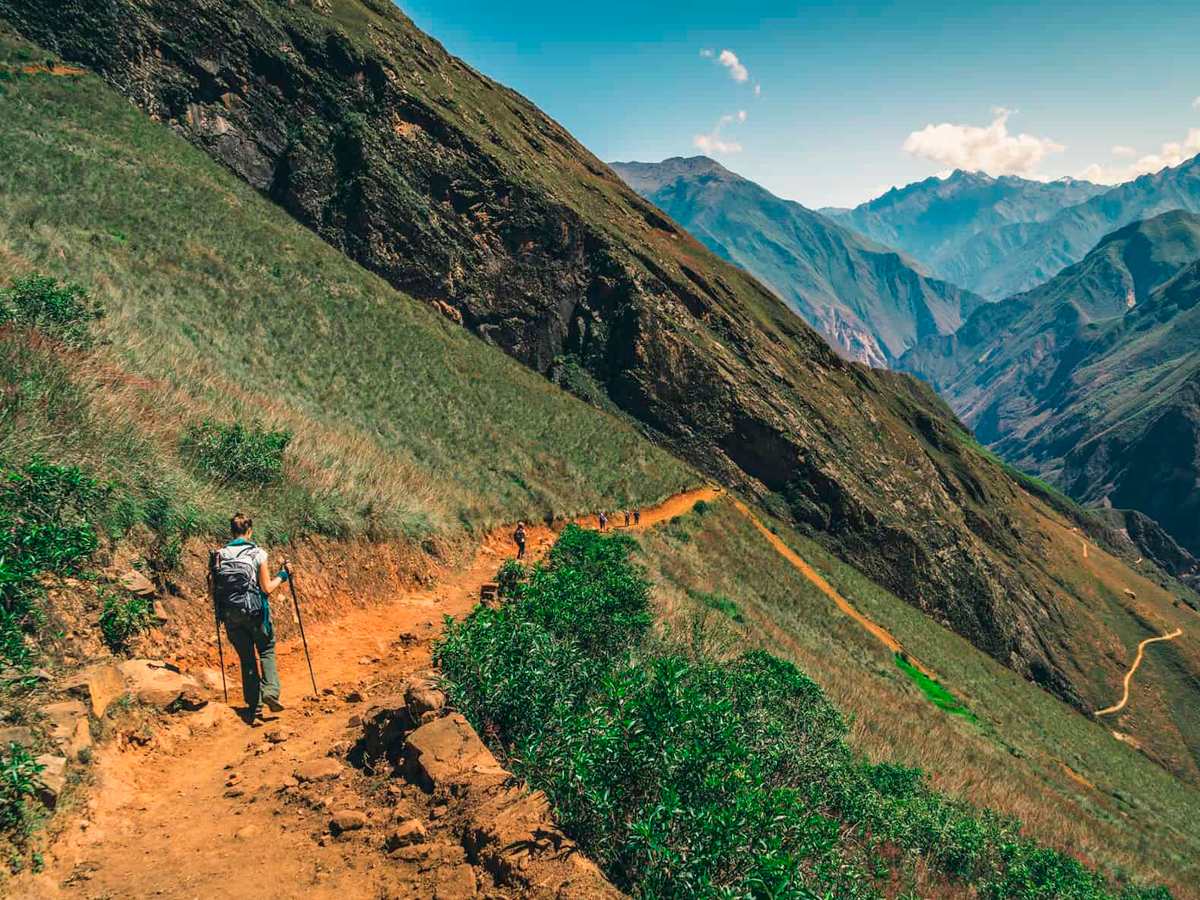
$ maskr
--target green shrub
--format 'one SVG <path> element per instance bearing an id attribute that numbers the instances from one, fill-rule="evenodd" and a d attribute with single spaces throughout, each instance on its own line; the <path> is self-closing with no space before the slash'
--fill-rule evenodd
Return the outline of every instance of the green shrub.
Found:
<path id="1" fill-rule="evenodd" d="M 39 776 L 44 767 L 36 762 L 26 749 L 15 743 L 10 743 L 7 748 L 0 748 L 0 830 L 13 831 L 26 822 L 28 814 L 28 800 L 35 795 L 40 783 Z"/>
<path id="2" fill-rule="evenodd" d="M 116 653 L 123 653 L 127 651 L 130 643 L 135 636 L 149 629 L 151 622 L 152 609 L 150 601 L 144 598 L 135 596 L 124 599 L 109 593 L 105 598 L 99 622 L 102 635 L 107 645 Z"/>
<path id="3" fill-rule="evenodd" d="M 50 277 L 34 274 L 15 279 L 7 289 L 0 290 L 0 325 L 9 324 L 18 327 L 35 329 L 45 335 L 73 348 L 86 349 L 93 344 L 91 325 L 105 313 L 101 306 L 89 300 L 86 291 L 78 285 L 71 283 L 61 283 Z"/>
<path id="4" fill-rule="evenodd" d="M 100 544 L 93 524 L 107 500 L 108 490 L 76 467 L 52 465 L 35 458 L 19 471 L 0 461 L 0 656 L 9 664 L 26 665 L 32 655 L 24 636 L 41 622 L 40 601 L 43 591 L 37 579 L 45 572 L 64 576 L 78 573 L 82 564 L 94 553 Z"/>
<path id="5" fill-rule="evenodd" d="M 641 897 L 875 897 L 893 888 L 889 869 L 925 861 L 932 870 L 986 898 L 1098 898 L 1114 896 L 1104 878 L 1071 858 L 1021 838 L 1019 823 L 944 797 L 929 787 L 918 768 L 857 760 L 846 743 L 847 725 L 819 688 L 792 665 L 758 650 L 726 662 L 677 652 L 650 633 L 649 586 L 630 558 L 636 544 L 626 536 L 606 537 L 571 526 L 505 606 L 477 609 L 460 623 L 451 621 L 435 652 L 453 702 L 503 752 L 515 773 L 548 794 L 559 823 L 620 887 Z M 1128 888 L 1122 897 L 1166 897 L 1163 890 Z"/>
<path id="6" fill-rule="evenodd" d="M 502 597 L 511 598 L 518 597 L 528 574 L 526 569 L 519 561 L 509 559 L 504 562 L 497 574 L 498 593 Z"/>
<path id="7" fill-rule="evenodd" d="M 218 481 L 264 486 L 278 481 L 282 477 L 283 456 L 292 438 L 291 432 L 267 430 L 256 423 L 246 427 L 241 423 L 225 424 L 206 421 L 188 428 L 182 443 L 182 452 L 205 476 Z"/>

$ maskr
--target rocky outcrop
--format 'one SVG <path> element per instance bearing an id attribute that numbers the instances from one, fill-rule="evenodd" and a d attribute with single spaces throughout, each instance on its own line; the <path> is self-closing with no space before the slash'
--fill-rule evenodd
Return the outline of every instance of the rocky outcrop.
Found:
<path id="1" fill-rule="evenodd" d="M 1065 618 L 1056 607 L 1057 586 L 1036 563 L 1037 528 L 1020 514 L 1023 493 L 1002 471 L 961 438 L 951 414 L 933 395 L 906 379 L 846 362 L 763 286 L 705 250 L 526 100 L 451 57 L 390 4 L 367 0 L 327 4 L 194 3 L 172 0 L 41 3 L 33 0 L 0 0 L 0 15 L 52 50 L 94 69 L 149 114 L 209 153 L 353 258 L 542 373 L 560 370 L 566 357 L 581 365 L 619 408 L 712 476 L 770 503 L 886 587 L 950 625 L 1014 669 L 1077 701 L 1063 635 L 1048 626 Z"/>

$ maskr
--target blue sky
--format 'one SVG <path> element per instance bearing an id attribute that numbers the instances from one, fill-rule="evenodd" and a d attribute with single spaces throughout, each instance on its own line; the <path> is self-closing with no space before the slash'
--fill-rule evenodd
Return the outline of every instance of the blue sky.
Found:
<path id="1" fill-rule="evenodd" d="M 1200 3 L 1167 0 L 1143 7 L 1090 2 L 805 4 L 778 2 L 633 2 L 614 0 L 598 5 L 530 0 L 518 5 L 489 0 L 404 0 L 399 5 L 421 27 L 482 72 L 524 93 L 604 160 L 653 160 L 708 151 L 714 158 L 774 191 L 812 207 L 856 204 L 888 188 L 960 166 L 1037 177 L 1084 175 L 1114 183 L 1200 153 Z"/>

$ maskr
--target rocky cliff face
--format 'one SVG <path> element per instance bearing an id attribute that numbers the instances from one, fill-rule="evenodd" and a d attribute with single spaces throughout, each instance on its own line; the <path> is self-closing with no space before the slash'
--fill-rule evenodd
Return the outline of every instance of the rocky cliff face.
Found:
<path id="1" fill-rule="evenodd" d="M 886 587 L 950 625 L 1003 662 L 1083 706 L 1091 703 L 1074 678 L 1058 587 L 1036 562 L 1040 536 L 1028 496 L 963 436 L 949 411 L 930 391 L 909 378 L 845 362 L 764 287 L 697 244 L 531 104 L 452 57 L 385 0 L 209 0 L 123 0 L 46 2 L 0 0 L 0 14 L 33 40 L 99 72 L 143 110 L 196 143 L 346 253 L 539 371 L 550 372 L 567 356 L 584 366 L 618 406 L 711 475 L 791 511 L 795 520 Z"/>

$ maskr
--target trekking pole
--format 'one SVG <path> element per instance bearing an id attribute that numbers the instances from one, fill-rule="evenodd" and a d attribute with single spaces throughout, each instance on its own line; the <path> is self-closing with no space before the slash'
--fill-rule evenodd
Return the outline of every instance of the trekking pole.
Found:
<path id="1" fill-rule="evenodd" d="M 215 595 L 212 571 L 212 561 L 210 555 L 210 569 L 207 577 L 210 596 L 213 606 L 221 676 L 224 700 L 228 706 L 228 695 L 223 656 L 223 649 L 220 631 L 220 617 Z"/>
<path id="2" fill-rule="evenodd" d="M 293 598 L 297 621 L 309 670 L 315 697 L 319 695 L 314 675 L 300 611 L 298 600 L 290 567 L 285 562 L 284 569 L 288 576 L 288 584 Z"/>

